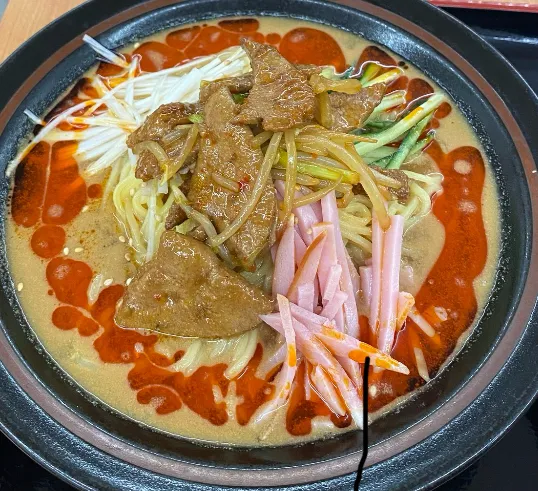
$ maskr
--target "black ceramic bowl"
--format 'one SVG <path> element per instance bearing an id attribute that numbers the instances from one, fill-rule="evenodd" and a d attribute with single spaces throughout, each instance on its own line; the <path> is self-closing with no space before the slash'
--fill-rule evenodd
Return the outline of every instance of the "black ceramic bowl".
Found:
<path id="1" fill-rule="evenodd" d="M 269 15 L 307 19 L 352 31 L 383 45 L 415 64 L 452 96 L 479 134 L 494 169 L 501 198 L 503 229 L 502 260 L 494 291 L 479 325 L 456 360 L 407 405 L 371 426 L 371 447 L 361 489 L 421 489 L 432 487 L 453 475 L 493 444 L 524 410 L 538 391 L 538 329 L 536 309 L 538 270 L 537 236 L 533 231 L 538 215 L 538 179 L 534 158 L 538 157 L 538 101 L 527 85 L 497 52 L 457 21 L 421 0 L 343 0 L 333 3 L 310 0 L 212 0 L 190 1 L 162 0 L 91 0 L 38 33 L 0 67 L 0 170 L 3 177 L 6 163 L 14 156 L 19 142 L 32 128 L 22 111 L 27 108 L 41 115 L 64 90 L 96 61 L 94 53 L 81 42 L 86 31 L 108 47 L 117 47 L 165 28 L 213 17 L 237 15 Z M 102 408 L 78 387 L 67 380 L 40 349 L 16 299 L 2 239 L 0 313 L 1 317 L 0 422 L 2 431 L 43 466 L 82 489 L 171 489 L 208 490 L 215 486 L 289 486 L 293 489 L 350 489 L 361 452 L 360 433 L 354 432 L 333 439 L 294 447 L 255 449 L 213 449 L 152 431 Z M 0 213 L 4 214 L 9 182 L 2 178 Z M 3 216 L 0 231 L 4 238 Z"/>

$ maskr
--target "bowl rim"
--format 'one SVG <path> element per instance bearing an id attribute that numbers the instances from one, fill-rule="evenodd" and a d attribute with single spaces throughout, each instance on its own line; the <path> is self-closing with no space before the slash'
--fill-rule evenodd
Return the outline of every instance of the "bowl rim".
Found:
<path id="1" fill-rule="evenodd" d="M 533 217 L 538 216 L 538 179 L 532 172 L 536 167 L 530 144 L 538 156 L 538 139 L 523 131 L 517 121 L 522 119 L 524 127 L 538 107 L 537 98 L 519 75 L 513 75 L 514 90 L 505 89 L 479 73 L 459 52 L 473 52 L 473 57 L 486 54 L 499 70 L 513 69 L 495 50 L 459 22 L 425 4 L 423 9 L 429 9 L 430 22 L 442 19 L 461 35 L 458 46 L 452 47 L 418 23 L 422 14 L 415 14 L 416 19 L 400 17 L 397 0 L 333 0 L 333 2 L 360 10 L 395 25 L 416 36 L 437 50 L 465 73 L 487 98 L 505 124 L 520 155 L 529 189 Z M 391 440 L 392 453 L 422 444 L 440 430 L 477 404 L 485 401 L 493 378 L 499 386 L 502 375 L 506 379 L 512 370 L 503 366 L 507 358 L 524 358 L 523 352 L 536 336 L 532 331 L 536 324 L 535 302 L 538 289 L 538 237 L 534 234 L 529 239 L 528 276 L 519 305 L 509 328 L 481 370 L 483 377 L 473 377 L 459 393 L 436 413 L 436 422 L 421 422 Z M 21 387 L 26 391 L 26 404 L 37 401 L 42 416 L 55 423 L 59 420 L 73 435 L 78 435 L 109 454 L 141 467 L 159 469 L 162 474 L 180 476 L 187 480 L 228 485 L 252 485 L 252 479 L 245 480 L 244 471 L 228 470 L 228 481 L 223 482 L 221 473 L 212 477 L 212 469 L 181 463 L 181 469 L 172 469 L 169 462 L 147 452 L 141 457 L 136 450 L 122 442 L 110 440 L 86 427 L 87 423 L 52 397 L 45 387 L 38 384 L 5 335 L 0 330 L 0 358 L 11 374 L 3 373 L 14 391 Z M 279 485 L 336 477 L 353 471 L 356 467 L 359 455 L 351 455 L 334 464 L 329 474 L 324 464 L 312 464 L 300 469 L 296 468 L 265 471 L 256 471 L 258 484 L 270 485 L 277 479 Z M 69 20 L 88 15 L 97 2 L 93 1 L 82 5 L 45 28 L 19 48 L 0 68 L 0 76 L 17 65 L 18 61 L 32 53 L 44 35 L 52 33 Z M 151 0 L 144 3 L 140 0 L 124 0 L 115 4 L 116 14 L 91 27 L 87 32 L 94 36 L 125 19 L 131 18 L 143 10 L 147 12 L 176 2 L 172 0 Z M 36 460 L 71 483 L 84 487 L 83 482 L 68 476 L 58 467 L 50 466 L 26 437 L 10 429 L 10 419 L 0 415 L 0 427 L 5 433 Z M 528 373 L 526 390 L 518 402 L 518 409 L 510 414 L 501 424 L 502 428 L 481 451 L 494 442 L 530 404 L 538 391 L 538 376 L 532 377 Z M 80 35 L 63 46 L 35 70 L 38 77 L 47 73 L 56 60 L 81 45 Z M 17 106 L 23 94 L 31 89 L 24 83 L 0 113 L 0 128 Z M 516 87 L 524 93 L 517 105 L 513 104 L 518 111 L 514 116 L 503 99 L 513 102 Z M 368 466 L 378 465 L 389 455 L 385 452 L 371 452 Z M 464 459 L 459 464 L 459 469 L 479 454 L 468 449 Z M 461 43 L 472 39 L 473 45 L 467 48 Z M 423 438 L 426 425 L 428 437 Z M 446 474 L 431 481 L 442 479 Z M 448 473 L 455 473 L 456 467 Z"/>

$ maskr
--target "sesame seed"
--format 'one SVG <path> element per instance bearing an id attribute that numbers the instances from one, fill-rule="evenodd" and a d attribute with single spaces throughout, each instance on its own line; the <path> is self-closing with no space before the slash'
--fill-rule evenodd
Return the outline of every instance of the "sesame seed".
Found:
<path id="1" fill-rule="evenodd" d="M 18 283 L 17 286 L 17 290 L 18 292 L 22 291 L 23 287 L 24 286 L 22 282 L 20 283 Z"/>
<path id="2" fill-rule="evenodd" d="M 124 243 L 126 242 L 126 238 L 122 235 L 121 234 L 118 238 L 120 242 Z"/>
<path id="3" fill-rule="evenodd" d="M 536 169 L 531 172 L 534 174 L 536 174 L 538 171 L 538 169 L 537 171 Z"/>
<path id="4" fill-rule="evenodd" d="M 129 238 L 129 242 L 128 240 L 129 246 L 133 247 L 131 246 L 133 246 L 133 242 L 132 238 Z"/>
<path id="5" fill-rule="evenodd" d="M 75 254 L 76 253 L 79 253 L 83 251 L 83 248 L 82 247 L 78 247 L 74 249 Z"/>
<path id="6" fill-rule="evenodd" d="M 103 284 L 105 285 L 103 286 L 109 286 L 113 283 L 113 279 L 109 278 L 110 279 L 105 280 Z"/>
<path id="7" fill-rule="evenodd" d="M 127 252 L 125 255 L 126 256 L 124 256 L 127 261 L 128 261 L 132 260 L 130 258 L 130 256 Z"/>
<path id="8" fill-rule="evenodd" d="M 81 211 L 83 212 L 87 212 L 89 210 L 89 206 L 85 205 L 82 209 Z"/>
<path id="9" fill-rule="evenodd" d="M 69 253 L 69 248 L 67 247 L 66 246 L 63 250 L 64 255 L 68 255 Z"/>
<path id="10" fill-rule="evenodd" d="M 132 278 L 128 278 L 126 281 L 126 285 L 129 286 L 132 280 Z"/>

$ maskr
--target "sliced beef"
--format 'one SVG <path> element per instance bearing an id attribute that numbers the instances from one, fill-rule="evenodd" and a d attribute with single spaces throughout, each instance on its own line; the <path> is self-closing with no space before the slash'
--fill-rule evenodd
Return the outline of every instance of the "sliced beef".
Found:
<path id="1" fill-rule="evenodd" d="M 246 73 L 248 74 L 223 79 L 208 83 L 209 84 L 203 86 L 200 91 L 200 102 L 205 103 L 216 90 L 221 87 L 227 87 L 232 94 L 237 94 L 249 92 L 253 85 L 254 79 L 253 72 Z"/>
<path id="2" fill-rule="evenodd" d="M 307 76 L 279 54 L 275 47 L 254 42 L 250 40 L 243 40 L 242 45 L 250 58 L 254 77 L 254 84 L 236 119 L 239 123 L 254 124 L 261 121 L 264 129 L 271 131 L 282 131 L 313 120 L 315 105 L 315 96 L 312 89 L 307 82 Z"/>
<path id="3" fill-rule="evenodd" d="M 186 195 L 188 195 L 190 188 L 191 175 L 189 174 L 185 174 L 183 177 L 184 180 L 180 186 L 180 190 Z M 198 147 L 198 142 L 197 145 Z"/>
<path id="4" fill-rule="evenodd" d="M 189 116 L 201 112 L 203 108 L 201 104 L 197 103 L 192 104 L 188 103 L 172 103 L 162 105 L 147 117 L 146 121 L 135 131 L 128 137 L 127 144 L 130 148 L 134 148 L 138 144 L 145 141 L 155 141 L 164 147 L 161 138 L 174 129 L 176 125 L 189 123 Z M 143 150 L 139 155 L 135 172 L 135 176 L 140 179 L 147 181 L 162 175 L 162 170 L 156 157 L 148 150 Z M 169 154 L 171 158 L 178 154 L 181 149 L 181 142 L 179 142 Z M 195 154 L 189 158 L 196 158 Z"/>
<path id="5" fill-rule="evenodd" d="M 322 66 L 315 65 L 311 64 L 298 64 L 294 66 L 308 79 L 313 75 L 318 74 L 320 74 L 324 67 Z"/>
<path id="6" fill-rule="evenodd" d="M 147 117 L 146 121 L 135 131 L 127 138 L 127 145 L 132 148 L 139 143 L 150 140 L 159 142 L 162 137 L 174 129 L 177 125 L 190 123 L 189 116 L 202 112 L 203 106 L 198 103 L 172 103 L 162 105 Z"/>
<path id="7" fill-rule="evenodd" d="M 171 231 L 162 234 L 160 246 L 154 259 L 142 266 L 127 288 L 123 298 L 118 306 L 115 318 L 118 325 L 127 328 L 146 329 L 171 335 L 208 338 L 218 338 L 237 335 L 255 328 L 260 323 L 259 315 L 271 312 L 273 308 L 272 301 L 259 289 L 249 284 L 243 277 L 226 267 L 216 256 L 209 247 L 193 238 Z"/>
<path id="8" fill-rule="evenodd" d="M 138 157 L 137 164 L 135 170 L 135 176 L 143 181 L 147 181 L 161 176 L 163 172 L 157 159 L 150 150 L 143 150 Z M 174 160 L 179 157 L 182 148 L 185 142 L 185 138 L 183 138 L 178 142 L 176 142 L 174 148 L 170 151 L 167 147 L 166 152 L 172 165 L 174 164 Z M 196 143 L 183 164 L 183 167 L 188 167 L 196 162 L 199 148 L 198 143 Z"/>
<path id="9" fill-rule="evenodd" d="M 217 80 L 203 85 L 200 90 L 200 102 L 205 103 L 216 89 L 223 86 L 229 89 L 232 94 L 244 94 L 250 92 L 254 83 L 254 72 L 250 72 L 243 75 Z M 294 67 L 301 72 L 307 79 L 314 74 L 319 74 L 324 67 L 308 64 L 299 64 Z"/>
<path id="10" fill-rule="evenodd" d="M 188 235 L 193 238 L 199 241 L 204 242 L 207 240 L 207 236 L 203 228 L 204 227 L 199 226 L 198 227 L 191 231 Z"/>
<path id="11" fill-rule="evenodd" d="M 377 171 L 387 176 L 400 182 L 402 185 L 399 189 L 389 188 L 388 189 L 391 194 L 397 198 L 400 202 L 405 203 L 409 196 L 410 191 L 409 186 L 409 180 L 407 176 L 403 171 L 395 169 L 383 169 L 377 166 L 371 166 Z"/>
<path id="12" fill-rule="evenodd" d="M 328 129 L 336 131 L 348 132 L 361 126 L 371 114 L 374 109 L 381 101 L 385 92 L 385 84 L 376 84 L 369 87 L 363 88 L 356 94 L 347 94 L 339 92 L 332 92 L 328 94 L 329 99 L 330 111 L 328 118 L 331 123 Z"/>
<path id="13" fill-rule="evenodd" d="M 175 142 L 173 148 L 165 147 L 166 152 L 169 157 L 171 164 L 174 165 L 176 160 L 180 155 L 186 140 L 186 135 L 177 142 Z M 182 164 L 181 168 L 186 168 L 195 164 L 197 160 L 199 149 L 199 144 L 197 140 L 186 159 Z"/>
<path id="14" fill-rule="evenodd" d="M 179 225 L 187 219 L 187 216 L 179 204 L 174 202 L 170 208 L 165 220 L 165 229 L 170 230 Z"/>
<path id="15" fill-rule="evenodd" d="M 263 160 L 263 154 L 259 148 L 252 148 L 253 133 L 248 126 L 233 122 L 240 107 L 235 104 L 228 89 L 220 86 L 210 97 L 205 106 L 205 119 L 201 125 L 200 148 L 198 159 L 190 185 L 188 198 L 194 208 L 206 214 L 213 222 L 219 232 L 225 229 L 236 217 L 250 196 L 252 186 L 256 179 Z M 272 239 L 277 216 L 275 191 L 270 178 L 266 184 L 260 200 L 246 222 L 226 243 L 229 250 L 244 266 L 250 265 L 259 253 Z M 212 177 L 213 172 L 236 182 L 242 183 L 242 191 L 234 192 L 215 183 Z"/>
<path id="16" fill-rule="evenodd" d="M 159 163 L 157 159 L 152 152 L 148 150 L 143 150 L 138 157 L 137 164 L 135 170 L 135 175 L 138 179 L 142 179 L 144 181 L 148 181 L 154 178 L 159 177 L 162 173 Z"/>

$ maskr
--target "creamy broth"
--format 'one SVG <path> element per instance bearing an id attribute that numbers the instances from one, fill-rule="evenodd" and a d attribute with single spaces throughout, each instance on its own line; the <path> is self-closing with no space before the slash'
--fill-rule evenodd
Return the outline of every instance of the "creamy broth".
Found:
<path id="1" fill-rule="evenodd" d="M 102 335 L 102 327 L 83 329 L 60 329 L 52 323 L 53 313 L 61 304 L 47 280 L 46 270 L 50 260 L 38 257 L 31 248 L 32 237 L 39 224 L 27 227 L 18 225 L 11 218 L 6 224 L 9 262 L 14 283 L 18 285 L 20 302 L 31 326 L 46 350 L 70 378 L 109 407 L 145 425 L 176 435 L 212 443 L 239 445 L 275 445 L 298 442 L 332 435 L 353 429 L 354 425 L 341 420 L 338 428 L 331 423 L 326 415 L 317 416 L 312 423 L 312 431 L 296 431 L 290 434 L 286 421 L 287 407 L 281 408 L 273 421 L 259 425 L 239 423 L 235 407 L 237 400 L 235 380 L 228 385 L 226 397 L 219 388 L 213 397 L 226 403 L 221 417 L 228 420 L 223 424 L 214 424 L 197 414 L 183 401 L 180 408 L 165 406 L 172 400 L 155 393 L 144 393 L 146 387 L 133 374 L 136 353 L 142 352 L 148 347 L 141 341 L 135 344 L 134 350 L 119 353 L 119 359 L 102 361 L 105 350 L 97 350 L 94 344 Z M 136 272 L 115 216 L 111 201 L 103 208 L 98 198 L 88 198 L 82 210 L 64 227 L 66 242 L 56 256 L 84 262 L 91 267 L 92 275 L 103 274 L 104 285 L 123 285 Z M 476 320 L 486 304 L 492 287 L 498 260 L 500 227 L 497 191 L 491 169 L 486 162 L 483 187 L 479 195 L 480 202 L 464 199 L 444 205 L 445 209 L 457 206 L 470 215 L 481 211 L 488 246 L 484 264 L 470 286 L 476 297 L 476 308 L 471 317 Z M 429 275 L 436 268 L 448 239 L 443 225 L 436 213 L 431 213 L 409 229 L 405 234 L 403 262 L 413 267 L 414 275 L 406 285 L 409 292 L 416 295 L 419 303 L 429 282 L 431 287 L 434 280 Z M 427 169 L 439 171 L 450 159 L 446 156 L 458 148 L 471 147 L 485 160 L 485 154 L 475 134 L 455 105 L 450 103 L 452 110 L 444 117 L 439 119 L 435 147 L 406 166 L 409 170 Z M 350 33 L 299 20 L 260 18 L 258 32 L 266 36 L 265 41 L 276 43 L 293 29 L 300 27 L 314 28 L 324 32 L 341 47 L 343 65 L 355 64 L 360 54 L 372 44 Z M 229 352 L 220 353 L 216 341 L 202 341 L 159 335 L 150 349 L 170 359 L 185 351 L 195 342 L 200 343 L 199 363 L 184 375 L 192 376 L 200 366 L 226 365 L 231 362 Z M 376 415 L 380 414 L 406 393 L 400 386 L 410 383 L 419 386 L 416 371 L 409 378 L 401 377 L 381 381 L 378 394 L 372 394 L 372 408 Z M 448 353 L 434 353 L 427 361 L 435 373 L 458 343 L 460 347 L 476 321 L 471 321 L 462 330 L 446 337 Z M 260 327 L 257 340 L 263 348 L 263 360 L 275 351 L 276 337 L 268 327 Z M 471 170 L 463 155 L 452 163 L 453 171 L 464 179 Z M 426 77 L 411 65 L 405 65 L 405 76 L 410 80 Z M 408 359 L 400 335 L 393 352 L 394 357 Z M 149 40 L 142 40 L 124 49 L 126 53 L 143 48 Z M 154 36 L 150 41 L 163 43 L 171 30 Z M 154 54 L 151 62 L 162 63 L 164 54 Z M 454 265 L 454 270 L 465 274 L 466 264 Z M 447 278 L 447 282 L 465 282 L 461 277 Z M 99 183 L 99 179 L 87 180 L 86 184 Z M 389 380 L 397 389 L 390 393 Z M 209 26 L 217 25 L 216 21 L 206 21 Z M 432 82 L 427 82 L 437 90 L 442 90 Z M 453 311 L 447 315 L 457 316 L 459 312 Z M 254 357 L 262 351 L 258 348 Z"/>

